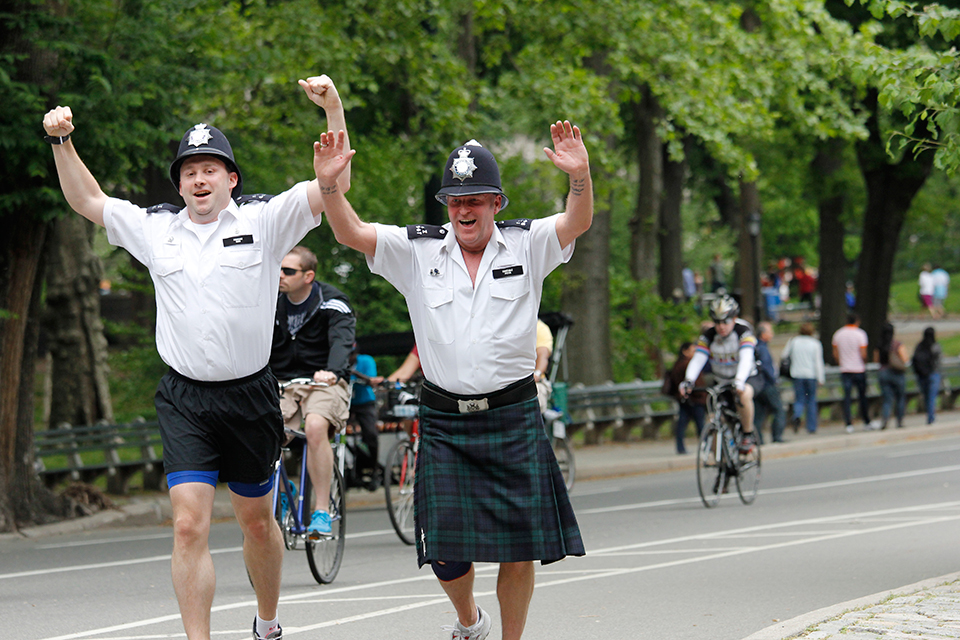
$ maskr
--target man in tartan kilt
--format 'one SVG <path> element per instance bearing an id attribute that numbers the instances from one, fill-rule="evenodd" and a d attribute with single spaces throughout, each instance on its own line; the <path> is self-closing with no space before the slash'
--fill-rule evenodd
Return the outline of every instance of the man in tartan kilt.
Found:
<path id="1" fill-rule="evenodd" d="M 559 468 L 544 432 L 534 380 L 536 327 L 543 278 L 572 256 L 575 239 L 590 227 L 594 210 L 588 155 L 578 128 L 560 121 L 550 126 L 554 149 L 543 148 L 548 158 L 570 178 L 565 211 L 544 219 L 495 221 L 495 215 L 508 205 L 494 156 L 473 140 L 455 149 L 448 159 L 437 199 L 446 205 L 450 222 L 442 226 L 410 225 L 405 228 L 362 222 L 335 183 L 355 152 L 344 150 L 344 132 L 322 134 L 314 165 L 329 220 L 339 242 L 365 253 L 371 271 L 384 277 L 406 297 L 425 380 L 421 392 L 421 439 L 416 472 L 415 511 L 418 563 L 430 564 L 459 615 L 451 636 L 453 640 L 482 640 L 491 632 L 491 618 L 474 602 L 474 561 L 499 563 L 497 586 L 503 640 L 520 639 L 535 584 L 534 560 L 545 564 L 585 551 Z"/>

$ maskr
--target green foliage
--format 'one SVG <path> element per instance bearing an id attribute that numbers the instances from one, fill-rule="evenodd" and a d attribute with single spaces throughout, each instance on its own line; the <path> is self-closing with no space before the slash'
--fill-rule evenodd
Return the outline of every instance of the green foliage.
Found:
<path id="1" fill-rule="evenodd" d="M 109 357 L 110 377 L 110 392 L 114 407 L 114 414 L 116 422 L 128 422 L 140 417 L 150 420 L 156 420 L 156 411 L 152 401 L 159 381 L 169 368 L 162 362 L 153 343 L 120 350 L 111 350 Z"/>

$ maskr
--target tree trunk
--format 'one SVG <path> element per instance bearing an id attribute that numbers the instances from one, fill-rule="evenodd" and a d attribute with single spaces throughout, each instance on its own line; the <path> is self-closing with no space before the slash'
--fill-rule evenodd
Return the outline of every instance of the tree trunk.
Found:
<path id="1" fill-rule="evenodd" d="M 12 531 L 15 527 L 15 512 L 19 513 L 30 500 L 30 495 L 23 492 L 25 478 L 35 478 L 35 473 L 32 467 L 32 456 L 22 452 L 32 452 L 33 385 L 35 344 L 29 349 L 26 345 L 27 337 L 36 337 L 27 331 L 31 305 L 41 263 L 41 257 L 46 228 L 31 212 L 24 211 L 19 215 L 8 215 L 3 218 L 5 232 L 0 235 L 0 334 L 0 412 L 0 490 L 0 531 Z M 20 427 L 26 420 L 32 428 L 25 430 Z"/>
<path id="2" fill-rule="evenodd" d="M 99 285 L 102 275 L 102 265 L 92 249 L 92 239 L 95 232 L 94 224 L 77 215 L 72 214 L 54 221 L 48 244 L 47 308 L 44 317 L 51 356 L 51 365 L 48 371 L 57 400 L 50 405 L 49 426 L 53 428 L 64 422 L 74 425 L 90 425 L 100 420 L 114 421 L 108 379 L 107 346 L 100 314 Z"/>
<path id="3" fill-rule="evenodd" d="M 681 209 L 687 166 L 686 159 L 676 162 L 670 160 L 666 145 L 662 145 L 663 159 L 663 191 L 660 209 L 660 225 L 659 242 L 660 270 L 659 292 L 662 299 L 667 300 L 673 298 L 677 289 L 681 292 L 680 299 L 682 299 L 683 284 L 682 279 L 683 257 Z"/>
<path id="4" fill-rule="evenodd" d="M 656 122 L 662 115 L 662 109 L 648 87 L 643 87 L 641 101 L 633 104 L 637 135 L 637 145 L 639 165 L 639 184 L 637 201 L 634 215 L 629 224 L 631 232 L 631 275 L 636 280 L 654 280 L 657 276 L 656 250 L 661 197 L 663 183 L 662 154 L 662 145 L 656 134 Z"/>
<path id="5" fill-rule="evenodd" d="M 825 361 L 835 365 L 832 350 L 832 337 L 835 331 L 845 324 L 847 311 L 845 297 L 848 264 L 844 252 L 844 242 L 845 230 L 842 218 L 846 203 L 846 190 L 848 186 L 837 182 L 836 176 L 843 164 L 843 152 L 846 142 L 834 138 L 820 145 L 810 167 L 812 184 L 817 193 L 817 204 L 819 215 L 819 277 L 818 288 L 821 296 L 820 335 Z"/>
<path id="6" fill-rule="evenodd" d="M 863 223 L 862 248 L 856 282 L 857 299 L 856 308 L 869 339 L 871 354 L 876 347 L 888 315 L 890 290 L 894 260 L 901 230 L 912 200 L 932 171 L 934 152 L 928 149 L 916 157 L 908 150 L 898 162 L 892 162 L 886 151 L 877 120 L 877 93 L 872 89 L 864 102 L 872 114 L 867 123 L 870 135 L 868 140 L 857 143 L 857 156 L 867 189 L 867 200 Z M 923 137 L 925 133 L 918 122 L 916 136 Z"/>

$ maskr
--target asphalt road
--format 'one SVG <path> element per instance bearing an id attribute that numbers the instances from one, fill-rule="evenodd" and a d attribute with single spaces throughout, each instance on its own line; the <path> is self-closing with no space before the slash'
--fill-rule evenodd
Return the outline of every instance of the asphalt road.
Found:
<path id="1" fill-rule="evenodd" d="M 809 611 L 960 569 L 960 436 L 765 461 L 761 494 L 754 505 L 742 506 L 734 493 L 710 511 L 701 506 L 691 470 L 578 483 L 572 496 L 589 555 L 538 568 L 537 585 L 525 638 L 560 640 L 636 638 L 738 640 L 774 623 Z M 165 527 L 107 529 L 38 539 L 0 539 L 0 619 L 23 640 L 148 640 L 184 637 L 169 577 L 170 529 Z M 453 612 L 428 568 L 418 572 L 413 549 L 399 542 L 382 507 L 351 511 L 345 563 L 334 585 L 315 585 L 302 552 L 286 552 L 280 616 L 287 638 L 363 639 L 377 637 L 404 639 L 450 638 L 439 626 L 453 623 Z M 215 638 L 247 640 L 256 605 L 241 562 L 239 529 L 233 521 L 215 524 L 211 543 L 219 581 L 212 620 Z M 495 592 L 495 566 L 480 565 L 477 580 L 478 601 L 498 619 Z"/>

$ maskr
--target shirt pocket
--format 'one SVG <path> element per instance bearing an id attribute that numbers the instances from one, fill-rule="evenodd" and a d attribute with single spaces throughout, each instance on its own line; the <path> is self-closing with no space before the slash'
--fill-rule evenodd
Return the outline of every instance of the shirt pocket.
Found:
<path id="1" fill-rule="evenodd" d="M 457 329 L 457 324 L 453 316 L 453 289 L 448 287 L 442 288 L 422 288 L 422 297 L 426 322 L 427 336 L 430 341 L 439 344 L 451 344 L 454 340 Z"/>
<path id="2" fill-rule="evenodd" d="M 533 306 L 533 296 L 530 289 L 530 281 L 527 275 L 493 280 L 490 285 L 490 298 L 488 320 L 491 324 L 494 335 L 499 338 L 515 337 L 526 333 L 535 322 L 536 318 L 536 310 Z"/>
<path id="3" fill-rule="evenodd" d="M 261 294 L 262 260 L 262 252 L 260 248 L 241 249 L 229 247 L 220 252 L 219 259 L 219 268 L 221 277 L 220 286 L 220 294 L 223 305 L 228 308 L 238 308 L 255 307 L 259 305 Z"/>
<path id="4" fill-rule="evenodd" d="M 166 235 L 154 243 L 151 271 L 154 282 L 158 308 L 170 313 L 181 313 L 185 310 L 186 292 L 186 285 L 184 269 L 184 261 L 181 251 L 180 241 L 171 235 Z"/>

